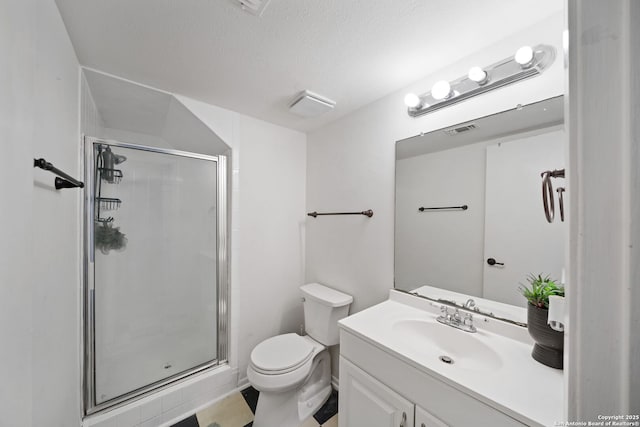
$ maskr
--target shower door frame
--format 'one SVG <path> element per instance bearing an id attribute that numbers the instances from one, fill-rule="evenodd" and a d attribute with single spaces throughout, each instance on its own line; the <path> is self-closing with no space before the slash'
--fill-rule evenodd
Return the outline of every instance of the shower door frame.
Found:
<path id="1" fill-rule="evenodd" d="M 83 249 L 82 320 L 81 349 L 82 347 L 81 367 L 83 379 L 82 387 L 84 416 L 95 414 L 106 409 L 113 409 L 145 396 L 198 373 L 216 368 L 228 361 L 228 327 L 229 323 L 228 300 L 229 292 L 228 273 L 229 269 L 228 244 L 228 192 L 227 157 L 223 155 L 215 156 L 183 151 L 121 142 L 107 139 L 84 136 L 83 152 L 85 181 L 85 186 L 83 206 L 84 212 Z M 94 144 L 106 144 L 111 146 L 216 162 L 217 168 L 217 260 L 216 281 L 211 284 L 216 287 L 217 301 L 217 358 L 182 372 L 139 388 L 96 405 L 95 392 L 95 270 L 94 257 L 95 253 L 94 238 L 95 163 L 93 157 Z"/>

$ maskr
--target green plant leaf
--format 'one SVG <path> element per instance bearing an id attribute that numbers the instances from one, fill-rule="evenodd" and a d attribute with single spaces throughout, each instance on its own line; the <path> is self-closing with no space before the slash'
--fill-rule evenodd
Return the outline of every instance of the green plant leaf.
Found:
<path id="1" fill-rule="evenodd" d="M 520 284 L 519 288 L 524 297 L 528 300 L 529 303 L 537 307 L 544 308 L 548 308 L 549 302 L 549 296 L 554 295 L 564 296 L 564 285 L 559 283 L 548 276 L 542 277 L 542 274 L 535 275 L 531 273 L 527 276 L 528 286 Z"/>

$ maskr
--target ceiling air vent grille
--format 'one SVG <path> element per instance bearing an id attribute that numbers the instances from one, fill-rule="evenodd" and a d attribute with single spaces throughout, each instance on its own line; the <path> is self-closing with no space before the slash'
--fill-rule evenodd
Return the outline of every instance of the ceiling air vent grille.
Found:
<path id="1" fill-rule="evenodd" d="M 447 135 L 451 136 L 455 136 L 455 135 L 473 130 L 477 128 L 476 124 L 471 123 L 471 124 L 461 126 L 454 128 L 448 129 L 444 131 Z"/>
<path id="2" fill-rule="evenodd" d="M 306 90 L 297 95 L 293 102 L 289 106 L 290 112 L 305 117 L 314 117 L 332 110 L 336 106 L 336 102 L 307 90 Z"/>
<path id="3" fill-rule="evenodd" d="M 257 16 L 261 16 L 266 8 L 270 1 L 271 0 L 232 0 L 232 2 L 239 6 L 243 10 L 247 12 Z"/>

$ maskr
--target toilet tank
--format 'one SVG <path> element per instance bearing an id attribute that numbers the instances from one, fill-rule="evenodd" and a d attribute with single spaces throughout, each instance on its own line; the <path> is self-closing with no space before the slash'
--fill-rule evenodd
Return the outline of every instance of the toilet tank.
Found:
<path id="1" fill-rule="evenodd" d="M 339 336 L 338 321 L 347 316 L 353 297 L 347 294 L 338 291 L 317 283 L 311 283 L 300 287 L 303 297 L 303 302 L 306 333 L 315 340 L 327 346 L 335 345 L 339 343 Z"/>

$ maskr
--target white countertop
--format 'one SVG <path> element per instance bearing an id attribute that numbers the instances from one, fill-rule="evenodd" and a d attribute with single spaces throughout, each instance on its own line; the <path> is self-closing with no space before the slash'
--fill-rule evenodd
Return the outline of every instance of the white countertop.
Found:
<path id="1" fill-rule="evenodd" d="M 456 364 L 448 365 L 433 357 L 433 351 L 425 351 L 424 346 L 429 344 L 404 339 L 392 330 L 394 323 L 404 320 L 420 320 L 433 321 L 439 313 L 439 304 L 391 290 L 389 300 L 341 320 L 340 327 L 424 372 L 529 425 L 552 426 L 563 419 L 563 371 L 544 366 L 531 357 L 532 342 L 525 328 L 474 314 L 477 331 L 474 336 L 486 344 L 499 355 L 502 363 L 494 364 L 485 370 L 465 369 Z M 439 325 L 456 333 L 467 333 L 445 325 Z"/>

